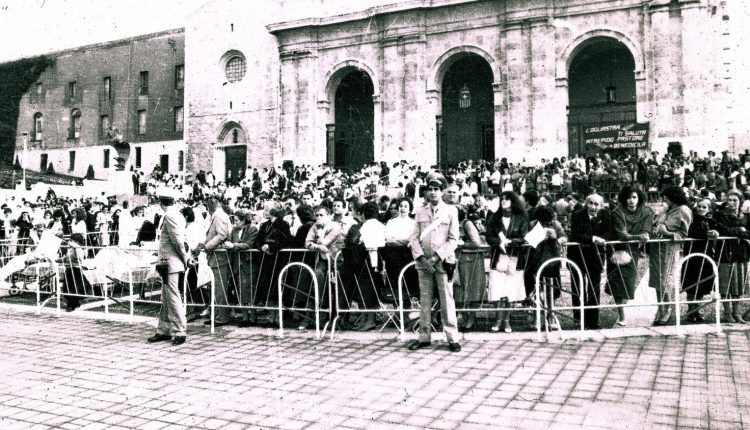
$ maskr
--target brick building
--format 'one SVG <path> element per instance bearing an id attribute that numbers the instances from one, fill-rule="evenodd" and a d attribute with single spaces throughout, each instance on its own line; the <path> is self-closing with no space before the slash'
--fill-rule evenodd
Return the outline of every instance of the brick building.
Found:
<path id="1" fill-rule="evenodd" d="M 266 2 L 251 14 L 238 14 L 242 3 L 229 0 L 215 0 L 192 15 L 186 28 L 187 76 L 189 166 L 204 170 L 241 172 L 246 162 L 254 166 L 277 164 L 288 158 L 302 164 L 327 162 L 343 167 L 355 167 L 370 161 L 410 159 L 430 163 L 453 163 L 465 158 L 507 158 L 512 161 L 531 161 L 599 150 L 586 143 L 586 134 L 593 126 L 640 123 L 649 130 L 644 150 L 666 151 L 671 142 L 679 142 L 682 150 L 737 149 L 738 112 L 731 112 L 733 77 L 726 67 L 733 52 L 727 4 L 718 0 L 491 0 L 340 1 L 336 0 Z"/>
<path id="2" fill-rule="evenodd" d="M 16 158 L 30 170 L 46 170 L 51 165 L 55 172 L 82 177 L 86 174 L 89 166 L 93 166 L 95 179 L 106 179 L 118 174 L 129 177 L 130 168 L 150 172 L 157 164 L 172 173 L 184 172 L 186 147 L 183 139 L 185 70 L 184 65 L 184 29 L 177 29 L 61 51 L 50 55 L 50 64 L 32 84 L 20 102 L 15 147 Z M 124 165 L 125 173 L 115 173 L 118 161 Z M 24 152 L 24 131 L 27 148 Z"/>

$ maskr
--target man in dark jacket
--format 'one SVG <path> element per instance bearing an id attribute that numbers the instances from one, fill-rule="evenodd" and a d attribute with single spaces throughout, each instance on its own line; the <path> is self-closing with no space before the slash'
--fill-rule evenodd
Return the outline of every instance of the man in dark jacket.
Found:
<path id="1" fill-rule="evenodd" d="M 579 306 L 583 297 L 584 306 L 599 306 L 601 286 L 601 277 L 606 257 L 603 237 L 609 229 L 609 212 L 603 209 L 603 197 L 597 194 L 590 194 L 586 200 L 586 207 L 573 213 L 571 217 L 571 228 L 570 241 L 580 245 L 569 245 L 568 250 L 568 258 L 576 264 L 581 271 L 583 278 L 583 288 L 580 288 L 577 273 L 573 269 L 571 274 L 573 293 L 572 298 L 574 306 Z M 599 329 L 599 309 L 594 308 L 584 310 L 584 327 L 588 329 Z M 575 317 L 580 318 L 579 311 L 574 311 Z"/>

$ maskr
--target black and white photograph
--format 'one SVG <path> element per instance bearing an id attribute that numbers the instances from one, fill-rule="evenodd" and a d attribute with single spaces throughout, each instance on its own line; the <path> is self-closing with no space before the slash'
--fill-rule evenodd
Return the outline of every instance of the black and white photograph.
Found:
<path id="1" fill-rule="evenodd" d="M 617 430 L 750 429 L 750 2 L 737 0 L 0 0 L 0 349 L 0 429 L 284 429 L 558 429 Z"/>

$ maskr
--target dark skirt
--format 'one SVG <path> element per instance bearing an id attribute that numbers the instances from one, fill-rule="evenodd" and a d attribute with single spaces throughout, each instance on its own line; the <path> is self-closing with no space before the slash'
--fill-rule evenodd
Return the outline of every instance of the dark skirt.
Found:
<path id="1" fill-rule="evenodd" d="M 683 263 L 682 268 L 682 290 L 686 292 L 688 300 L 699 300 L 713 291 L 714 278 L 718 275 L 714 273 L 711 263 L 702 258 L 696 257 L 690 259 Z"/>
<path id="2" fill-rule="evenodd" d="M 463 303 L 475 303 L 482 302 L 485 298 L 487 286 L 487 276 L 485 270 L 485 259 L 486 252 L 482 250 L 462 250 L 459 254 L 458 267 L 460 283 L 463 288 Z"/>
<path id="3" fill-rule="evenodd" d="M 618 266 L 609 261 L 607 264 L 607 279 L 606 290 L 613 298 L 617 304 L 622 304 L 633 299 L 636 287 L 637 273 L 636 269 L 638 260 L 636 256 L 631 254 L 633 258 L 631 262 L 625 265 Z"/>

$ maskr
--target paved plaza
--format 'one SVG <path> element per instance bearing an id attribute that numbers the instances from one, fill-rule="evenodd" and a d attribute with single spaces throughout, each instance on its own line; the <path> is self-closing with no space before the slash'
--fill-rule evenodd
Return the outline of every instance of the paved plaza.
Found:
<path id="1" fill-rule="evenodd" d="M 155 331 L 152 317 L 133 322 L 112 321 L 87 313 L 55 315 L 48 309 L 39 314 L 8 304 L 1 306 L 2 380 L 0 387 L 0 429 L 31 428 L 94 429 L 107 428 L 160 429 L 194 428 L 211 429 L 250 428 L 275 429 L 359 428 L 450 429 L 501 428 L 606 429 L 750 429 L 750 343 L 747 330 L 732 327 L 723 335 L 700 333 L 683 337 L 662 335 L 606 337 L 597 340 L 544 343 L 531 341 L 530 334 L 497 335 L 464 339 L 462 352 L 451 354 L 442 342 L 434 342 L 433 348 L 409 353 L 402 342 L 389 336 L 343 333 L 334 340 L 314 340 L 311 333 L 297 334 L 281 339 L 266 330 L 221 327 L 213 336 L 202 325 L 190 324 L 188 343 L 175 348 L 168 343 L 149 344 L 144 341 Z"/>

